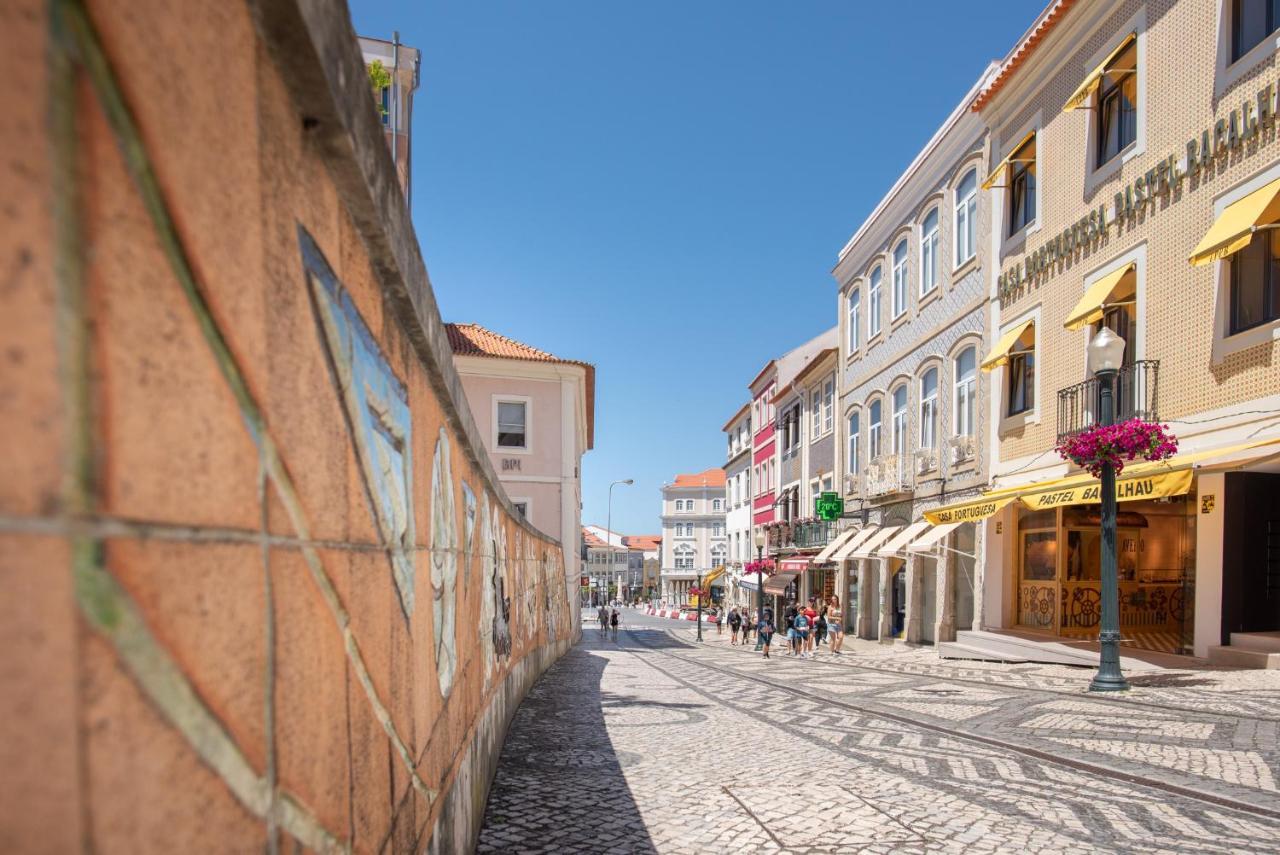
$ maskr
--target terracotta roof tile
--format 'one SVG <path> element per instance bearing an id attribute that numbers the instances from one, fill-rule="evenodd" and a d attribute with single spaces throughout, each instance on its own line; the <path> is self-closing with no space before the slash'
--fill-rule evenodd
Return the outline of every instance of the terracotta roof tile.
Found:
<path id="1" fill-rule="evenodd" d="M 991 82 L 975 97 L 971 110 L 980 111 L 994 95 L 998 93 L 1008 82 L 1021 65 L 1025 63 L 1035 49 L 1056 26 L 1070 9 L 1076 4 L 1077 0 L 1054 0 L 1041 14 L 1031 28 L 1025 33 L 1009 56 L 1005 60 Z"/>
<path id="2" fill-rule="evenodd" d="M 720 468 L 712 468 L 700 473 L 686 474 L 678 474 L 672 485 L 676 487 L 723 487 L 726 483 L 725 471 Z"/>
<path id="3" fill-rule="evenodd" d="M 623 537 L 624 544 L 630 549 L 637 550 L 656 550 L 660 548 L 662 539 L 660 535 L 632 535 Z"/>

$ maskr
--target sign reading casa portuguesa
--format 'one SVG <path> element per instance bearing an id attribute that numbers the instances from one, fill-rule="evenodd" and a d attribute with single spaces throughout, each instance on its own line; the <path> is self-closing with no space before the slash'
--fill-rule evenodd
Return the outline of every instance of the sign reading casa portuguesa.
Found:
<path id="1" fill-rule="evenodd" d="M 998 278 L 998 292 L 1002 306 L 1014 302 L 1053 273 L 1056 267 L 1074 258 L 1077 252 L 1091 248 L 1106 237 L 1108 228 L 1114 227 L 1117 235 L 1161 200 L 1175 201 L 1181 197 L 1170 193 L 1178 190 L 1183 180 L 1214 168 L 1219 159 L 1241 149 L 1264 132 L 1274 128 L 1277 116 L 1277 85 L 1269 83 L 1212 125 L 1187 141 L 1183 152 L 1174 152 L 1162 158 L 1115 193 L 1111 205 L 1101 204 L 1005 269 Z"/>

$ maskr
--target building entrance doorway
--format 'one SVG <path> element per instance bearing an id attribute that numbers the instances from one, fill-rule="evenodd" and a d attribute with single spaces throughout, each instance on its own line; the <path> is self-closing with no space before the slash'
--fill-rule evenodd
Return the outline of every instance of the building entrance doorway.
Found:
<path id="1" fill-rule="evenodd" d="M 892 608 L 891 612 L 892 628 L 891 634 L 893 638 L 899 638 L 903 636 L 905 626 L 906 610 L 906 572 L 904 567 L 900 567 L 893 575 L 891 587 L 892 597 Z"/>

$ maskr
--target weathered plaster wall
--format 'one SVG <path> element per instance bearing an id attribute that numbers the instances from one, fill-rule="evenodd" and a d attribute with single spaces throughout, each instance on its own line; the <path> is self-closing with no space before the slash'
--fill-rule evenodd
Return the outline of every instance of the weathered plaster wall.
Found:
<path id="1" fill-rule="evenodd" d="M 346 7 L 332 0 L 168 4 L 159 0 L 16 0 L 0 7 L 0 155 L 5 172 L 0 237 L 0 663 L 0 850 L 29 852 L 322 851 L 453 851 L 470 846 L 507 722 L 532 681 L 568 646 L 578 626 L 559 544 L 517 519 L 491 468 L 464 397 L 363 74 Z"/>

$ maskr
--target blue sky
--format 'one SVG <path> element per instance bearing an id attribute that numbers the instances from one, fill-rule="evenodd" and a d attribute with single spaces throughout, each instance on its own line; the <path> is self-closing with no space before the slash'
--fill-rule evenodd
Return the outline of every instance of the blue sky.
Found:
<path id="1" fill-rule="evenodd" d="M 723 465 L 725 445 L 721 427 L 746 399 L 746 385 L 768 360 L 836 323 L 836 289 L 830 273 L 840 249 L 991 59 L 1004 55 L 1041 10 L 1043 0 L 1003 0 L 988 3 L 722 0 L 467 0 L 353 0 L 352 21 L 360 34 L 388 38 L 398 28 L 402 41 L 424 51 L 413 122 L 414 221 L 444 320 L 477 323 L 559 355 L 597 365 L 596 446 L 583 461 L 584 521 L 606 524 L 606 489 L 612 479 L 635 478 L 635 486 L 614 488 L 614 528 L 633 533 L 659 532 L 659 487 L 676 473 Z"/>

